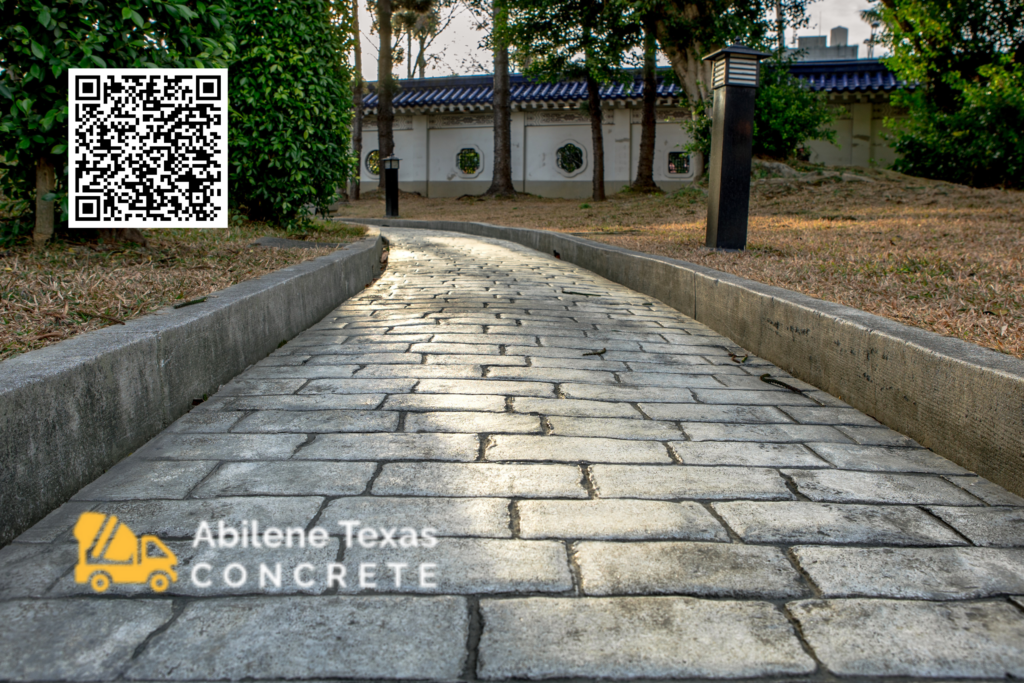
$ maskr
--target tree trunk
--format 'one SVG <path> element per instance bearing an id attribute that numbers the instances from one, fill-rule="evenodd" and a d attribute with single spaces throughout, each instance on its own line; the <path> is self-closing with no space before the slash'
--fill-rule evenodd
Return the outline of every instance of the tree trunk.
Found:
<path id="1" fill-rule="evenodd" d="M 350 198 L 357 201 L 360 197 L 360 177 L 362 165 L 362 139 L 363 97 L 364 83 L 362 73 L 361 39 L 358 20 L 359 0 L 353 0 L 354 61 L 353 98 L 354 114 L 353 118 L 352 139 L 353 150 L 357 163 L 354 175 L 350 182 Z"/>
<path id="2" fill-rule="evenodd" d="M 602 121 L 602 112 L 598 82 L 588 73 L 587 79 L 588 103 L 592 135 L 593 157 L 593 200 L 602 201 L 606 200 L 604 181 L 604 159 Z"/>
<path id="3" fill-rule="evenodd" d="M 672 42 L 668 27 L 663 19 L 656 22 L 658 41 L 669 60 L 686 97 L 691 116 L 695 119 L 704 113 L 705 105 L 711 103 L 711 94 L 708 88 L 712 81 L 712 67 L 710 63 L 700 61 L 702 56 L 708 52 L 702 44 L 696 42 L 688 49 L 681 50 Z M 692 154 L 697 175 L 704 167 L 703 155 L 697 151 Z"/>
<path id="4" fill-rule="evenodd" d="M 378 111 L 377 115 L 378 125 L 378 153 L 380 160 L 392 156 L 394 152 L 393 126 L 394 116 L 392 103 L 393 87 L 392 64 L 392 0 L 378 0 L 378 30 L 380 41 L 378 65 Z M 384 193 L 385 175 L 380 168 L 378 190 Z"/>
<path id="5" fill-rule="evenodd" d="M 639 159 L 636 178 L 632 186 L 633 190 L 641 192 L 656 192 L 661 191 L 653 179 L 653 169 L 656 135 L 656 111 L 657 89 L 656 66 L 656 48 L 653 21 L 645 21 L 645 48 L 643 74 L 644 79 L 642 125 Z"/>
<path id="6" fill-rule="evenodd" d="M 510 81 L 508 65 L 508 45 L 495 43 L 493 57 L 494 69 L 493 92 L 492 100 L 494 112 L 494 148 L 491 185 L 485 194 L 489 196 L 511 197 L 516 195 L 511 172 L 511 108 Z M 495 29 L 506 20 L 506 11 L 502 5 L 496 2 L 494 12 Z"/>
<path id="7" fill-rule="evenodd" d="M 34 245 L 41 248 L 54 234 L 55 211 L 54 201 L 42 199 L 47 194 L 55 191 L 55 169 L 45 157 L 39 157 L 36 169 L 36 193 L 35 224 L 33 234 Z"/>

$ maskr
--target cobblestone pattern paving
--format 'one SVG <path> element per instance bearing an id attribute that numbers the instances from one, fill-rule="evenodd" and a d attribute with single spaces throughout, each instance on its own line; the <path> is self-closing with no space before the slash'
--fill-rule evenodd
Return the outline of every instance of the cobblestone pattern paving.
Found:
<path id="1" fill-rule="evenodd" d="M 1024 677 L 1024 501 L 952 464 L 819 390 L 800 382 L 662 304 L 552 258 L 507 243 L 422 231 L 389 230 L 390 267 L 378 282 L 236 379 L 0 552 L 0 680 L 427 679 L 751 678 L 833 680 L 833 676 L 980 678 Z M 114 584 L 103 596 L 75 580 L 75 520 L 90 509 L 116 515 L 137 534 L 157 534 L 178 557 L 180 579 L 160 595 L 143 585 Z M 203 520 L 241 530 L 258 523 L 264 547 L 212 548 L 192 541 Z M 328 531 L 304 546 L 266 548 L 269 527 Z M 766 372 L 800 390 L 792 391 L 760 381 Z M 424 541 L 423 527 L 435 528 L 436 546 Z"/>

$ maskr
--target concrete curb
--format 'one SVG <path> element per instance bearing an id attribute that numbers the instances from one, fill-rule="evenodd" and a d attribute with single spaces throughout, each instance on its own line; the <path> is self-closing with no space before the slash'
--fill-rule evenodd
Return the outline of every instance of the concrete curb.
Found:
<path id="1" fill-rule="evenodd" d="M 1024 495 L 1024 361 L 953 338 L 948 338 L 855 309 L 678 260 L 635 252 L 555 232 L 463 222 L 380 219 L 352 219 L 347 222 L 380 226 L 445 230 L 511 241 L 560 258 L 655 298 L 692 317 L 795 376 L 835 396 L 952 461 L 991 480 L 1018 495 Z"/>
<path id="2" fill-rule="evenodd" d="M 71 497 L 76 492 L 191 409 L 193 400 L 210 393 L 322 318 L 343 301 L 365 288 L 381 271 L 382 240 L 375 229 L 368 237 L 341 250 L 222 290 L 202 304 L 160 312 L 83 335 L 0 363 L 0 546 L 8 542 Z"/>

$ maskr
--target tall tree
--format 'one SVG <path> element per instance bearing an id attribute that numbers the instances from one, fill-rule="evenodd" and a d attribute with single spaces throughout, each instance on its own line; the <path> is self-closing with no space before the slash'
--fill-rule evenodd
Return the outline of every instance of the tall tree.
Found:
<path id="1" fill-rule="evenodd" d="M 630 11 L 626 0 L 507 0 L 509 11 L 508 34 L 521 60 L 529 63 L 525 73 L 540 80 L 551 81 L 578 79 L 587 83 L 587 105 L 591 126 L 593 152 L 593 198 L 597 201 L 605 200 L 602 113 L 599 89 L 601 85 L 623 77 L 622 68 L 628 47 L 636 37 L 630 34 L 636 30 L 635 24 L 624 19 Z"/>
<path id="2" fill-rule="evenodd" d="M 424 78 L 428 64 L 441 62 L 442 54 L 428 52 L 434 42 L 451 24 L 454 20 L 466 7 L 460 0 L 402 0 L 395 4 L 395 20 L 396 38 L 404 37 L 406 45 L 402 52 L 402 58 L 406 65 L 406 77 L 411 79 L 415 77 Z"/>
<path id="3" fill-rule="evenodd" d="M 907 109 L 909 117 L 894 122 L 895 149 L 900 156 L 893 167 L 905 173 L 978 186 L 1024 187 L 1024 4 L 1017 0 L 988 0 L 984 2 L 951 2 L 935 0 L 875 0 L 867 18 L 880 20 L 884 26 L 878 41 L 890 48 L 892 54 L 884 62 L 904 80 L 916 86 L 896 92 L 894 103 Z"/>
<path id="4" fill-rule="evenodd" d="M 378 125 L 378 153 L 381 160 L 394 154 L 394 139 L 393 130 L 394 114 L 392 102 L 394 89 L 392 31 L 392 0 L 377 0 L 377 27 L 380 46 L 378 60 L 378 78 L 377 83 L 378 105 L 377 119 Z M 380 171 L 378 190 L 384 192 L 385 174 Z"/>
<path id="5" fill-rule="evenodd" d="M 116 6 L 103 0 L 19 0 L 0 3 L 0 98 L 7 100 L 0 118 L 0 150 L 7 163 L 13 163 L 19 171 L 5 175 L 5 191 L 9 197 L 35 197 L 37 234 L 41 244 L 53 233 L 55 201 L 67 215 L 68 68 L 226 67 L 234 49 L 227 0 L 214 0 L 191 8 L 174 0 L 151 0 L 143 6 Z M 118 231 L 122 237 L 144 241 L 138 230 L 126 229 Z"/>
<path id="6" fill-rule="evenodd" d="M 512 181 L 511 164 L 511 101 L 509 65 L 509 48 L 506 36 L 508 13 L 504 3 L 500 0 L 495 0 L 493 8 L 493 23 L 495 30 L 493 41 L 493 52 L 494 74 L 492 102 L 494 119 L 492 182 L 485 195 L 505 197 L 515 196 L 516 192 Z"/>
<path id="7" fill-rule="evenodd" d="M 653 178 L 653 166 L 656 137 L 656 111 L 657 89 L 656 58 L 657 51 L 655 17 L 649 15 L 643 18 L 644 29 L 643 82 L 643 104 L 640 149 L 636 178 L 632 185 L 632 189 L 639 192 L 656 192 L 660 191 Z"/>
<path id="8" fill-rule="evenodd" d="M 361 38 L 358 16 L 359 10 L 359 0 L 352 0 L 352 34 L 354 57 L 354 75 L 352 80 L 353 98 L 353 122 L 352 137 L 353 155 L 356 161 L 356 167 L 350 183 L 350 197 L 354 200 L 360 199 L 360 181 L 362 157 L 362 140 L 363 98 L 365 85 L 362 73 L 362 61 Z"/>
<path id="9" fill-rule="evenodd" d="M 702 61 L 705 55 L 732 42 L 741 41 L 753 48 L 770 49 L 782 40 L 778 34 L 784 35 L 785 26 L 798 27 L 807 24 L 806 7 L 814 0 L 631 0 L 639 13 L 655 15 L 658 43 L 669 59 L 686 99 L 686 104 L 695 120 L 703 117 L 710 106 L 711 65 Z"/>

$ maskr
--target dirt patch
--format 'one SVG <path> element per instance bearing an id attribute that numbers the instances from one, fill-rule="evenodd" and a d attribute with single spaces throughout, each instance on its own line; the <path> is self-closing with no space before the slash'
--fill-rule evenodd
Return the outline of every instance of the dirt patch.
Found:
<path id="1" fill-rule="evenodd" d="M 185 303 L 249 279 L 259 277 L 284 267 L 332 253 L 335 247 L 287 249 L 252 246 L 256 239 L 264 236 L 285 237 L 284 231 L 259 223 L 245 223 L 223 230 L 144 230 L 149 248 L 129 243 L 72 242 L 57 240 L 38 252 L 27 245 L 0 249 L 0 360 L 57 342 L 83 332 L 123 322 L 168 305 Z M 321 242 L 350 243 L 363 237 L 364 228 L 339 224 L 322 224 L 323 229 L 307 236 Z"/>
<path id="2" fill-rule="evenodd" d="M 980 190 L 873 169 L 823 169 L 805 166 L 789 178 L 769 167 L 760 169 L 752 188 L 748 250 L 738 253 L 716 252 L 703 247 L 706 216 L 706 190 L 696 186 L 670 195 L 650 196 L 621 193 L 604 202 L 535 198 L 453 200 L 402 196 L 402 218 L 464 220 L 559 231 L 639 251 L 681 259 L 867 311 L 928 330 L 1024 358 L 1024 191 Z M 368 199 L 352 203 L 343 214 L 352 217 L 383 217 L 383 201 Z"/>

